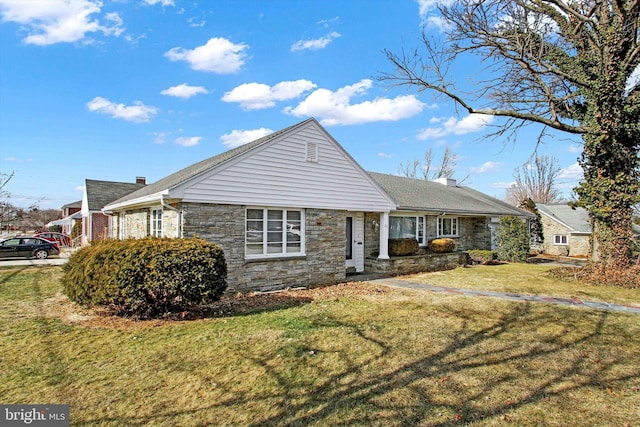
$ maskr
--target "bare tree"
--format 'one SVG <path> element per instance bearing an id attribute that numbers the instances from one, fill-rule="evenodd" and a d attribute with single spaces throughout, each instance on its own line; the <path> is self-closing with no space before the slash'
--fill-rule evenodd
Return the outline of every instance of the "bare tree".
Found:
<path id="1" fill-rule="evenodd" d="M 460 0 L 453 2 L 442 2 L 438 8 L 444 34 L 438 38 L 422 34 L 422 50 L 397 54 L 387 51 L 387 56 L 396 70 L 381 76 L 381 80 L 442 96 L 469 113 L 490 115 L 504 118 L 491 135 L 512 138 L 523 125 L 541 124 L 541 139 L 551 129 L 582 136 L 585 147 L 579 161 L 586 177 L 575 190 L 579 198 L 577 204 L 588 209 L 593 227 L 592 260 L 601 262 L 601 266 L 627 267 L 631 260 L 631 207 L 638 202 L 640 191 L 640 81 L 634 73 L 640 65 L 640 0 Z M 459 64 L 467 65 L 470 57 L 479 58 L 482 64 L 477 80 L 451 79 L 451 71 Z M 479 70 L 468 65 L 462 70 Z"/>
<path id="2" fill-rule="evenodd" d="M 434 165 L 435 157 L 432 147 L 425 152 L 422 162 L 417 158 L 410 162 L 401 162 L 398 168 L 399 174 L 406 177 L 417 179 L 434 180 L 440 178 L 447 178 L 454 179 L 457 165 L 458 156 L 447 146 L 438 165 Z M 461 179 L 456 179 L 459 184 L 465 183 L 470 176 L 468 175 Z"/>
<path id="3" fill-rule="evenodd" d="M 560 201 L 560 190 L 556 187 L 557 179 L 561 171 L 556 157 L 542 156 L 536 156 L 531 161 L 527 161 L 522 165 L 515 168 L 514 173 L 515 183 L 507 190 L 506 195 L 507 201 L 514 206 L 520 206 L 526 200 L 530 198 L 533 202 L 547 204 L 556 203 Z"/>

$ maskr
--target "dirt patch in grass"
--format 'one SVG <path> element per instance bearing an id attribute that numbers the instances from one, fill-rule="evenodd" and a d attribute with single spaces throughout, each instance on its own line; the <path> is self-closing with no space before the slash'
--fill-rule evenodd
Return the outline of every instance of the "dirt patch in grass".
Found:
<path id="1" fill-rule="evenodd" d="M 40 306 L 41 316 L 59 319 L 67 325 L 79 325 L 91 328 L 129 329 L 150 328 L 206 319 L 211 318 L 230 317 L 270 311 L 304 305 L 315 301 L 336 300 L 343 298 L 382 294 L 392 292 L 389 288 L 365 282 L 348 282 L 329 286 L 307 289 L 286 290 L 275 292 L 225 295 L 217 302 L 200 308 L 199 311 L 174 313 L 162 319 L 140 320 L 115 316 L 108 310 L 104 308 L 85 308 L 71 302 L 65 295 L 58 293 L 53 297 L 45 299 Z"/>

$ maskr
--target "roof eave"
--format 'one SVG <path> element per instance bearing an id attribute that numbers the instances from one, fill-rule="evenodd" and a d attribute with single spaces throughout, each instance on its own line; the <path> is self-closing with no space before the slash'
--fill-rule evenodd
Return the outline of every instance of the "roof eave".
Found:
<path id="1" fill-rule="evenodd" d="M 485 211 L 467 210 L 459 209 L 455 210 L 447 209 L 437 209 L 420 207 L 404 206 L 399 206 L 395 209 L 399 211 L 411 211 L 424 212 L 438 214 L 468 216 L 497 216 L 512 215 L 521 217 L 534 218 L 535 215 L 525 212 L 521 213 L 513 212 L 508 213 L 506 212 L 497 212 Z"/>
<path id="2" fill-rule="evenodd" d="M 134 208 L 142 206 L 148 205 L 161 200 L 168 194 L 168 190 L 163 190 L 149 195 L 134 199 L 118 203 L 115 203 L 107 205 L 102 209 L 102 212 L 107 213 L 122 210 L 126 208 Z"/>

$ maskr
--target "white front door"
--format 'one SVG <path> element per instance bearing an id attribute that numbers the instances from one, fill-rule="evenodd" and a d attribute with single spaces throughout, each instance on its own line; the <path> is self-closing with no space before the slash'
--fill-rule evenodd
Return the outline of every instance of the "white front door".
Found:
<path id="1" fill-rule="evenodd" d="M 364 272 L 364 213 L 355 213 L 346 217 L 346 267 L 354 267 L 356 272 Z"/>

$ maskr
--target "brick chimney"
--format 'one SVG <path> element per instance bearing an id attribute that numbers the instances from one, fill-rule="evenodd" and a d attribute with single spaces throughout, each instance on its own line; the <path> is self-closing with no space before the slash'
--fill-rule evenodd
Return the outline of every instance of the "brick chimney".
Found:
<path id="1" fill-rule="evenodd" d="M 136 179 L 136 184 L 139 184 L 146 185 L 146 177 L 137 176 Z"/>

